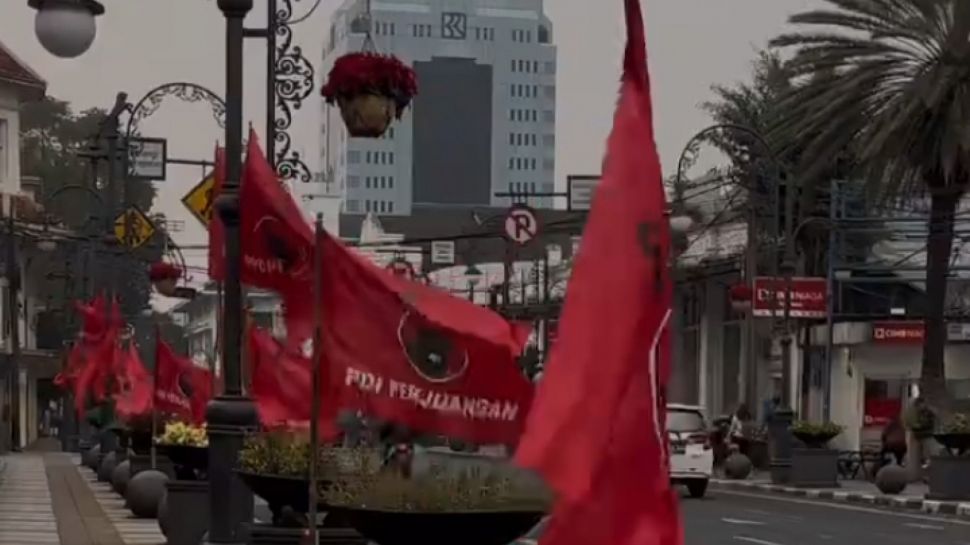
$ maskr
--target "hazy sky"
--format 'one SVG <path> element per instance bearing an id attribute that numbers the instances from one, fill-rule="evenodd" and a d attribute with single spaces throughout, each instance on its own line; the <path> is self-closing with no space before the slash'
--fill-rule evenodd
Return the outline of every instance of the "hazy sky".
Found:
<path id="1" fill-rule="evenodd" d="M 44 51 L 33 36 L 33 12 L 24 0 L 0 0 L 0 39 L 49 81 L 48 94 L 70 101 L 76 109 L 110 106 L 117 91 L 127 91 L 134 102 L 154 86 L 171 81 L 191 81 L 224 93 L 224 22 L 214 0 L 102 0 L 108 10 L 99 20 L 99 34 L 91 50 L 78 59 L 60 60 Z M 669 173 L 688 138 L 711 121 L 697 106 L 711 97 L 710 85 L 745 80 L 754 56 L 770 37 L 784 28 L 786 17 L 820 0 L 643 0 L 654 94 L 658 143 L 665 170 Z M 623 36 L 621 0 L 547 0 L 546 9 L 554 23 L 554 38 L 558 46 L 557 183 L 564 183 L 565 175 L 598 172 L 615 102 Z M 206 107 L 170 99 L 140 127 L 144 135 L 168 138 L 170 157 L 208 158 L 220 132 Z M 181 206 L 179 199 L 200 177 L 198 169 L 175 167 L 161 186 L 155 209 L 185 222 L 186 231 L 175 236 L 180 244 L 204 243 L 204 231 Z M 264 117 L 265 44 L 257 40 L 246 40 L 246 115 L 261 130 Z M 321 44 L 327 32 L 329 15 L 342 0 L 325 0 L 315 16 L 293 29 L 312 63 L 319 64 Z M 319 101 L 313 98 L 298 119 L 294 139 L 312 168 L 316 167 Z M 265 2 L 259 0 L 247 23 L 256 27 L 265 21 Z M 305 12 L 314 0 L 296 1 L 298 12 Z M 202 251 L 188 251 L 189 260 L 202 263 Z"/>

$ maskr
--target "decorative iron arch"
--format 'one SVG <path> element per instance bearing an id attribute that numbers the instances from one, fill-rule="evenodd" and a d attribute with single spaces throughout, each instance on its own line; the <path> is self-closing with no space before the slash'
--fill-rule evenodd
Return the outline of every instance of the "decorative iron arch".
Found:
<path id="1" fill-rule="evenodd" d="M 213 117 L 220 128 L 224 128 L 226 115 L 226 105 L 221 96 L 204 86 L 189 82 L 171 82 L 160 85 L 149 91 L 136 103 L 131 107 L 125 133 L 126 139 L 131 137 L 137 130 L 141 121 L 150 117 L 156 112 L 167 97 L 177 98 L 181 101 L 190 103 L 205 102 L 211 107 Z"/>
<path id="2" fill-rule="evenodd" d="M 301 109 L 304 101 L 314 92 L 315 69 L 312 64 L 305 56 L 301 47 L 293 44 L 293 35 L 292 26 L 305 20 L 316 10 L 320 3 L 318 0 L 306 15 L 294 17 L 293 3 L 301 0 L 278 0 L 276 13 L 272 20 L 270 47 L 274 49 L 271 53 L 275 55 L 275 62 L 272 66 L 272 91 L 275 97 L 275 105 L 272 117 L 272 133 L 267 139 L 272 147 L 269 153 L 280 177 L 284 179 L 296 179 L 305 183 L 312 181 L 312 175 L 301 154 L 292 148 L 292 139 L 290 133 L 295 112 Z"/>

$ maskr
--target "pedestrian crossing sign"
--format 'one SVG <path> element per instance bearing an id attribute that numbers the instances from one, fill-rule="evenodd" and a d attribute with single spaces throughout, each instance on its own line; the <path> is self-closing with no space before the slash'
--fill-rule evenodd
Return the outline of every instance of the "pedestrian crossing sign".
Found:
<path id="1" fill-rule="evenodd" d="M 140 210 L 136 207 L 131 207 L 117 217 L 114 223 L 114 232 L 116 237 L 119 242 L 133 249 L 138 248 L 149 242 L 156 232 L 156 228 L 150 219 Z M 126 229 L 131 226 L 131 232 L 127 234 Z"/>
<path id="2" fill-rule="evenodd" d="M 212 217 L 213 209 L 213 194 L 215 183 L 215 179 L 214 172 L 210 172 L 182 198 L 182 202 L 188 209 L 204 226 L 208 227 Z"/>

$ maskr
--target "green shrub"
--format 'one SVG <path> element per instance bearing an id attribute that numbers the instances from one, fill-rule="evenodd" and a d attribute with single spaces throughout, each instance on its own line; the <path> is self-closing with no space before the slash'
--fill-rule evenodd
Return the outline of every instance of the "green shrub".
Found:
<path id="1" fill-rule="evenodd" d="M 830 422 L 795 421 L 791 427 L 791 431 L 797 434 L 817 436 L 835 436 L 840 434 L 844 430 L 843 426 Z"/>

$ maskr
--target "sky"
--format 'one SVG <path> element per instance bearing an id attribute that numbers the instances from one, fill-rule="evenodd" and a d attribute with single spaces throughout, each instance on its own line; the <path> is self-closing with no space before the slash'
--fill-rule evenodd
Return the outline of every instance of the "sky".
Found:
<path id="1" fill-rule="evenodd" d="M 126 91 L 133 102 L 158 85 L 182 80 L 203 85 L 222 95 L 224 91 L 224 22 L 214 0 L 102 0 L 107 12 L 98 21 L 98 36 L 92 48 L 80 58 L 65 60 L 53 57 L 38 44 L 33 31 L 34 12 L 24 0 L 0 0 L 0 40 L 48 81 L 48 94 L 71 102 L 74 108 L 110 107 L 117 92 Z M 682 149 L 692 135 L 712 122 L 699 105 L 712 98 L 711 85 L 746 81 L 753 60 L 770 38 L 785 29 L 787 16 L 819 4 L 821 0 L 643 0 L 655 110 L 658 146 L 665 172 L 671 173 Z M 558 47 L 556 183 L 564 185 L 567 174 L 599 173 L 606 135 L 610 129 L 618 85 L 624 35 L 621 0 L 547 0 L 545 8 L 554 25 L 554 41 Z M 208 159 L 221 132 L 206 106 L 169 99 L 139 127 L 144 135 L 168 139 L 169 157 Z M 202 227 L 184 208 L 179 200 L 203 176 L 197 167 L 170 167 L 168 179 L 158 183 L 159 194 L 153 210 L 184 222 L 185 231 L 173 234 L 177 243 L 190 248 L 206 241 Z M 258 40 L 247 40 L 245 55 L 245 115 L 261 132 L 265 115 L 265 44 Z M 295 37 L 312 63 L 318 65 L 331 14 L 341 0 L 322 0 L 321 7 L 306 21 L 294 27 Z M 297 115 L 292 135 L 312 170 L 316 166 L 319 104 L 316 93 Z M 257 0 L 246 25 L 259 26 L 265 23 L 265 0 Z M 185 257 L 196 265 L 204 264 L 204 251 L 188 249 Z M 305 14 L 314 0 L 296 0 L 296 12 Z"/>

